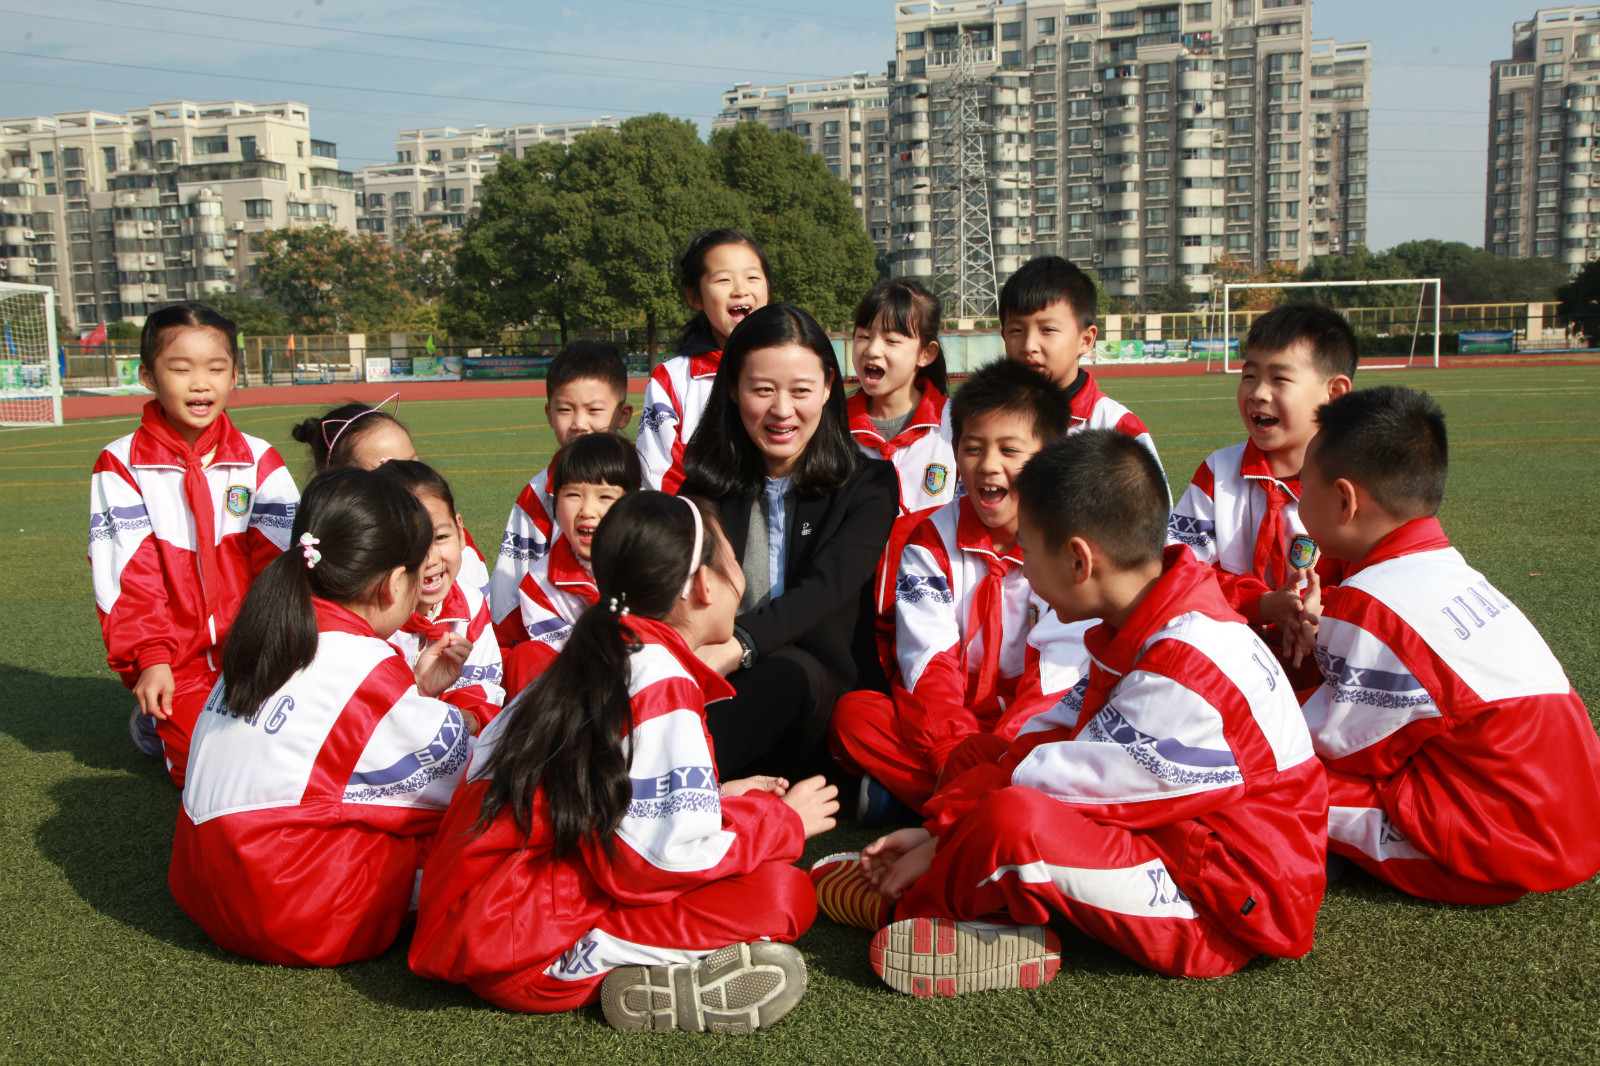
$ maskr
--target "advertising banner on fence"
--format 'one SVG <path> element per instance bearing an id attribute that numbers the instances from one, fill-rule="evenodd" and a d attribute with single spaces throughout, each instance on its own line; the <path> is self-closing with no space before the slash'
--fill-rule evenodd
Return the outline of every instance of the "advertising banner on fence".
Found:
<path id="1" fill-rule="evenodd" d="M 1196 339 L 1190 342 L 1191 349 L 1198 355 L 1221 355 L 1223 351 L 1223 342 L 1221 338 L 1206 338 L 1204 339 Z M 1230 357 L 1237 357 L 1239 350 L 1239 338 L 1228 338 L 1227 345 L 1227 352 Z"/>
<path id="2" fill-rule="evenodd" d="M 1093 362 L 1098 363 L 1139 363 L 1162 362 L 1170 360 L 1185 360 L 1191 356 L 1190 343 L 1186 340 L 1173 341 L 1163 340 L 1130 339 L 1124 340 L 1096 341 Z"/>
<path id="3" fill-rule="evenodd" d="M 528 379 L 540 376 L 551 360 L 547 357 L 525 356 L 502 356 L 498 357 L 467 357 L 460 360 L 460 377 L 467 380 L 497 380 Z"/>
<path id="4" fill-rule="evenodd" d="M 366 381 L 451 381 L 460 380 L 462 376 L 462 357 L 449 355 L 445 356 L 418 356 L 412 357 L 370 356 L 365 359 Z"/>
<path id="5" fill-rule="evenodd" d="M 1515 344 L 1515 332 L 1510 330 L 1487 330 L 1483 331 L 1466 331 L 1458 334 L 1458 353 L 1463 354 L 1496 354 L 1513 353 Z"/>

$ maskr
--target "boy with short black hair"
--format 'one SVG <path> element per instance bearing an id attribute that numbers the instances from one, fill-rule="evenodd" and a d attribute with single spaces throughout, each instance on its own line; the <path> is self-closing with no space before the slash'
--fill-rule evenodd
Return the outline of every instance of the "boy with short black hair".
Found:
<path id="1" fill-rule="evenodd" d="M 567 343 L 551 361 L 546 378 L 545 418 L 556 436 L 556 452 L 576 437 L 593 432 L 620 433 L 630 422 L 634 410 L 628 402 L 627 366 L 620 350 L 610 343 L 580 339 Z M 490 583 L 489 597 L 496 633 L 503 653 L 529 637 L 520 617 L 518 590 L 531 565 L 547 553 L 556 534 L 550 467 L 532 477 L 512 507 Z"/>
<path id="2" fill-rule="evenodd" d="M 894 581 L 894 631 L 890 696 L 870 690 L 848 693 L 837 702 L 830 724 L 830 748 L 843 767 L 864 777 L 856 816 L 865 824 L 884 824 L 875 813 L 884 809 L 880 788 L 916 811 L 928 800 L 949 752 L 969 734 L 992 731 L 1011 702 L 1025 665 L 1025 638 L 1040 609 L 1023 574 L 1021 550 L 1016 547 L 1017 509 L 1016 476 L 1040 447 L 1066 433 L 1071 412 L 1060 389 L 1014 362 L 998 359 L 972 374 L 950 403 L 956 466 L 966 494 L 928 513 L 907 538 Z"/>
<path id="3" fill-rule="evenodd" d="M 1189 546 L 1199 560 L 1214 567 L 1230 603 L 1253 625 L 1274 628 L 1273 633 L 1297 664 L 1315 645 L 1307 620 L 1316 616 L 1316 586 L 1309 586 L 1310 597 L 1303 604 L 1301 587 L 1307 583 L 1308 570 L 1292 567 L 1288 555 L 1291 538 L 1306 531 L 1298 516 L 1300 472 L 1307 446 L 1315 434 L 1317 407 L 1350 391 L 1358 360 L 1357 339 L 1342 314 L 1309 300 L 1283 304 L 1257 319 L 1247 335 L 1236 402 L 1248 436 L 1245 442 L 1215 451 L 1199 465 L 1189 486 L 1172 511 L 1168 540 Z M 1324 564 L 1323 578 L 1337 577 L 1336 568 Z"/>
<path id="4" fill-rule="evenodd" d="M 1146 967 L 1172 976 L 1218 976 L 1236 971 L 1257 954 L 1296 958 L 1310 950 L 1315 916 L 1325 888 L 1326 786 L 1303 719 L 1278 662 L 1226 602 L 1213 572 L 1182 546 L 1164 547 L 1168 505 L 1160 468 L 1148 451 L 1122 433 L 1094 429 L 1048 444 L 1019 477 L 1022 541 L 1030 583 L 1064 620 L 1104 619 L 1087 634 L 1091 672 L 1057 707 L 1028 721 L 999 763 L 980 763 L 950 781 L 929 801 L 926 826 L 892 833 L 864 849 L 863 871 L 887 899 L 898 899 L 897 919 L 873 939 L 872 965 L 891 987 L 918 995 L 948 995 L 999 987 L 1034 987 L 1053 975 L 1059 947 L 1043 924 L 1059 915 Z M 1022 927 L 988 925 L 1000 913 Z"/>
<path id="5" fill-rule="evenodd" d="M 1301 519 L 1323 552 L 1349 565 L 1340 586 L 1324 590 L 1316 656 L 1326 678 L 1303 708 L 1317 752 L 1328 770 L 1330 849 L 1404 892 L 1449 903 L 1502 904 L 1532 891 L 1555 891 L 1582 882 L 1600 870 L 1600 744 L 1586 708 L 1533 624 L 1453 548 L 1435 517 L 1445 489 L 1449 453 L 1443 413 L 1427 395 L 1394 385 L 1349 393 L 1320 408 L 1302 479 Z"/>

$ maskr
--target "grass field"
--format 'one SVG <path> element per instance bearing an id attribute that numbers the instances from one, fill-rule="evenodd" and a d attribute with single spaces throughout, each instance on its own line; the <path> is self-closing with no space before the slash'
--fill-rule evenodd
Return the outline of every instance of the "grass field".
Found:
<path id="1" fill-rule="evenodd" d="M 800 943 L 810 968 L 811 988 L 798 1009 L 774 1030 L 749 1038 L 619 1036 L 592 1011 L 547 1018 L 507 1015 L 459 988 L 418 979 L 406 969 L 404 940 L 381 959 L 331 972 L 292 971 L 249 962 L 219 950 L 176 908 L 165 883 L 177 798 L 157 760 L 137 755 L 124 730 L 131 699 L 104 664 L 85 559 L 87 474 L 100 446 L 137 424 L 127 419 L 0 433 L 0 613 L 7 635 L 0 657 L 0 1019 L 0 1062 L 504 1062 L 887 1062 L 1185 1063 L 1596 1062 L 1600 1045 L 1600 887 L 1596 883 L 1498 908 L 1463 909 L 1407 899 L 1354 871 L 1332 887 L 1321 913 L 1315 950 L 1302 961 L 1258 961 L 1230 978 L 1200 983 L 1157 978 L 1071 933 L 1061 977 L 1039 993 L 994 993 L 935 1003 L 890 993 L 869 970 L 865 934 L 820 922 Z M 1591 708 L 1600 708 L 1600 621 L 1595 574 L 1600 534 L 1600 367 L 1369 373 L 1362 384 L 1396 381 L 1428 388 L 1448 411 L 1455 462 L 1441 519 L 1456 545 L 1538 624 Z M 552 442 L 536 400 L 414 402 L 403 410 L 423 457 L 447 472 L 478 542 L 492 547 L 519 486 L 547 461 Z M 1240 437 L 1230 378 L 1113 379 L 1105 385 L 1149 423 L 1175 486 L 1183 486 L 1203 455 Z M 305 451 L 288 440 L 289 423 L 310 408 L 242 409 L 238 425 L 275 443 L 304 482 Z M 807 858 L 864 843 L 870 835 L 848 824 L 812 844 Z"/>

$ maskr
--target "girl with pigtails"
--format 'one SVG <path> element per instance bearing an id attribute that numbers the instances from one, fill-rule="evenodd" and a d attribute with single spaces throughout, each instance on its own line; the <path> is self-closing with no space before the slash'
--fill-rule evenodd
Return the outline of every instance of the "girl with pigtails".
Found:
<path id="1" fill-rule="evenodd" d="M 607 1021 L 620 1029 L 742 1032 L 772 1024 L 798 1002 L 806 982 L 803 961 L 791 944 L 815 919 L 815 894 L 805 873 L 794 867 L 806 839 L 834 826 L 835 789 L 817 777 L 795 783 L 772 777 L 722 781 L 705 719 L 706 704 L 732 696 L 733 688 L 696 653 L 730 639 L 745 581 L 715 513 L 701 500 L 642 490 L 616 501 L 594 533 L 591 558 L 599 601 L 578 618 L 559 656 L 485 731 L 464 787 L 454 797 L 424 871 L 410 964 L 418 974 L 462 983 L 504 1009 L 547 1014 L 600 1003 Z"/>

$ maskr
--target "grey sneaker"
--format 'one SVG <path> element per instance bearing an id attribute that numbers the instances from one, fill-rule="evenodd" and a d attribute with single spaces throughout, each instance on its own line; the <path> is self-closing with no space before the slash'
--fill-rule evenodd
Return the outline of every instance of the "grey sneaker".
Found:
<path id="1" fill-rule="evenodd" d="M 763 941 L 730 945 L 693 964 L 620 967 L 609 972 L 601 986 L 602 1009 L 607 1022 L 616 1029 L 628 1031 L 685 1031 L 743 1034 L 772 1025 L 790 1011 L 805 993 L 806 973 L 802 955 L 790 945 Z"/>
<path id="2" fill-rule="evenodd" d="M 939 918 L 916 918 L 894 922 L 873 936 L 869 957 L 874 970 L 892 989 L 918 997 L 945 997 L 995 989 L 1036 988 L 1050 981 L 1060 969 L 1061 953 L 1059 938 L 1048 927 L 991 924 Z"/>
<path id="3" fill-rule="evenodd" d="M 163 754 L 164 748 L 157 732 L 154 718 L 144 715 L 136 705 L 130 717 L 128 725 L 130 734 L 136 747 L 144 754 L 152 756 L 159 756 Z"/>

